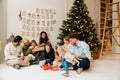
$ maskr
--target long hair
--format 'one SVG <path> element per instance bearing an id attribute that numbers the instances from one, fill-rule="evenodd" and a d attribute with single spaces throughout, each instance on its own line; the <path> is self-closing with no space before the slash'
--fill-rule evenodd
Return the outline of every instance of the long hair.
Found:
<path id="1" fill-rule="evenodd" d="M 49 39 L 47 33 L 44 31 L 43 30 L 40 34 L 39 45 L 42 43 L 44 43 L 48 42 Z M 47 35 L 46 36 L 43 40 L 42 35 L 43 34 Z"/>

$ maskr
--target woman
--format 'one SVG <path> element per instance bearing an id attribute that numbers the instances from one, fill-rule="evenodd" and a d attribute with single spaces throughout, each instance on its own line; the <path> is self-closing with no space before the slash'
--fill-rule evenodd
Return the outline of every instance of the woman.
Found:
<path id="1" fill-rule="evenodd" d="M 40 46 L 45 46 L 46 43 L 50 41 L 49 40 L 47 33 L 44 31 L 43 30 L 40 34 L 39 45 Z"/>

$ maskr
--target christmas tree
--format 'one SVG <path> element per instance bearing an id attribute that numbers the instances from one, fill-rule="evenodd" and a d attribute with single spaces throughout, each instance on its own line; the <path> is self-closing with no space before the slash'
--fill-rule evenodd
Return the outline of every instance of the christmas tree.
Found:
<path id="1" fill-rule="evenodd" d="M 95 25 L 96 26 L 93 22 L 93 21 L 89 15 L 89 10 L 88 12 L 87 7 L 85 3 L 84 4 L 84 0 L 75 0 L 73 4 L 72 9 L 70 9 L 70 11 L 67 15 L 67 19 L 63 21 L 62 26 L 59 30 L 59 34 L 58 39 L 60 39 L 60 42 L 58 42 L 59 45 L 63 45 L 64 44 L 63 42 L 63 38 L 67 36 L 71 33 L 75 33 L 78 34 L 79 40 L 84 41 L 90 46 L 90 49 L 91 53 L 95 53 L 99 51 L 100 49 L 100 43 L 96 33 L 96 29 Z"/>

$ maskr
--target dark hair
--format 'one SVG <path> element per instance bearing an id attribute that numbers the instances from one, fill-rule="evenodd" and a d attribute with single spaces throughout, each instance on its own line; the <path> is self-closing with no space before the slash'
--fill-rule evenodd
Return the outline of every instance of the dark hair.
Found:
<path id="1" fill-rule="evenodd" d="M 74 38 L 79 39 L 78 35 L 74 33 L 72 33 L 68 35 L 69 40 L 70 38 Z"/>
<path id="2" fill-rule="evenodd" d="M 19 36 L 16 36 L 13 40 L 13 42 L 20 42 L 22 39 L 22 37 L 18 35 Z"/>
<path id="3" fill-rule="evenodd" d="M 37 42 L 34 40 L 32 40 L 31 43 L 35 43 L 36 45 L 37 46 L 38 46 Z"/>
<path id="4" fill-rule="evenodd" d="M 47 42 L 46 44 L 48 47 L 49 45 L 51 49 L 52 47 L 52 46 L 50 42 Z"/>
<path id="5" fill-rule="evenodd" d="M 44 31 L 43 30 L 40 34 L 39 45 L 42 43 L 44 43 L 48 42 L 49 39 L 47 33 Z M 46 35 L 45 39 L 42 38 L 42 34 L 45 34 Z"/>

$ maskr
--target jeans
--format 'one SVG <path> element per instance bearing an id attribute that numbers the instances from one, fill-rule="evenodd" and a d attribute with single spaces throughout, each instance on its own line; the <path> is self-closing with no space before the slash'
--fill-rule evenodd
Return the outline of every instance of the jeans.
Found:
<path id="1" fill-rule="evenodd" d="M 44 53 L 40 51 L 36 52 L 33 54 L 35 56 L 35 60 L 37 60 L 42 59 L 43 61 L 44 57 Z"/>
<path id="2" fill-rule="evenodd" d="M 62 65 L 64 69 L 66 72 L 67 73 L 69 73 L 69 71 L 68 67 L 73 66 L 72 63 L 71 63 L 65 60 L 67 59 L 63 58 L 62 59 Z"/>
<path id="3" fill-rule="evenodd" d="M 83 68 L 83 70 L 85 70 L 89 69 L 90 65 L 90 60 L 88 58 L 84 58 L 78 61 L 80 62 L 79 66 L 77 66 L 77 62 L 74 66 L 73 64 L 73 69 L 76 70 L 79 68 Z"/>
<path id="4" fill-rule="evenodd" d="M 46 64 L 50 63 L 52 66 L 52 62 L 51 59 L 44 59 L 46 60 L 45 64 Z"/>
<path id="5" fill-rule="evenodd" d="M 44 53 L 39 51 L 37 53 L 36 51 L 33 55 L 35 56 L 35 60 L 33 60 L 29 63 L 32 65 L 35 64 L 39 64 L 39 60 L 41 59 L 42 61 L 44 58 Z"/>

